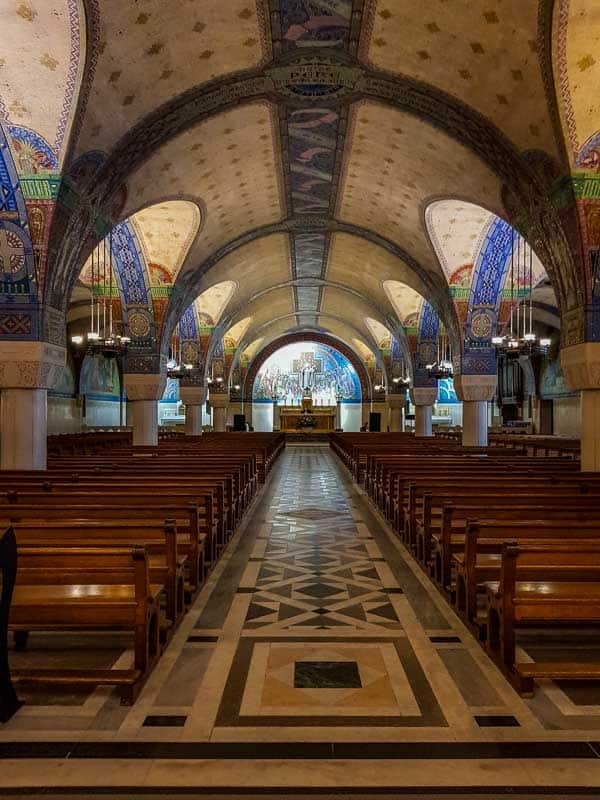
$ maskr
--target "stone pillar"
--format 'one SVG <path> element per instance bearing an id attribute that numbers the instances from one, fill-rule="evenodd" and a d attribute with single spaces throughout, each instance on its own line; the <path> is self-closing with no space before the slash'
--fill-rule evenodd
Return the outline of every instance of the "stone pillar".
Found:
<path id="1" fill-rule="evenodd" d="M 234 420 L 234 416 L 237 415 L 242 414 L 242 405 L 241 401 L 232 401 L 230 400 L 227 412 L 227 425 L 230 425 L 233 429 Z"/>
<path id="2" fill-rule="evenodd" d="M 180 397 L 181 401 L 185 406 L 185 434 L 190 435 L 197 436 L 202 434 L 202 409 L 206 399 L 208 390 L 206 386 L 180 386 Z"/>
<path id="3" fill-rule="evenodd" d="M 214 392 L 211 390 L 209 394 L 210 403 L 213 410 L 213 430 L 217 432 L 226 432 L 227 409 L 229 400 L 229 396 L 227 393 L 219 392 Z"/>
<path id="4" fill-rule="evenodd" d="M 404 410 L 406 401 L 406 397 L 405 393 L 395 393 L 393 394 L 388 394 L 389 418 L 389 428 L 390 432 L 404 432 Z"/>
<path id="5" fill-rule="evenodd" d="M 371 409 L 371 402 L 363 401 L 362 406 L 361 423 L 361 427 L 368 425 L 369 421 L 369 417 Z"/>
<path id="6" fill-rule="evenodd" d="M 65 366 L 66 348 L 43 342 L 0 342 L 0 468 L 4 470 L 44 470 L 47 466 L 47 389 L 56 387 Z"/>
<path id="7" fill-rule="evenodd" d="M 387 432 L 389 421 L 389 407 L 384 398 L 380 396 L 377 396 L 373 399 L 371 411 L 380 414 L 380 432 Z"/>
<path id="8" fill-rule="evenodd" d="M 281 419 L 280 407 L 277 401 L 273 401 L 273 431 L 280 431 Z"/>
<path id="9" fill-rule="evenodd" d="M 580 433 L 581 447 L 581 471 L 600 471 L 600 342 L 587 342 L 562 349 L 560 354 L 561 364 L 567 383 L 571 389 L 581 391 L 581 429 Z"/>
<path id="10" fill-rule="evenodd" d="M 158 443 L 158 401 L 162 398 L 166 383 L 166 375 L 154 373 L 142 374 L 134 374 L 126 373 L 124 377 L 126 393 L 128 400 L 128 405 L 131 404 L 131 419 L 133 430 L 133 446 L 157 447 Z"/>
<path id="11" fill-rule="evenodd" d="M 248 428 L 251 428 L 253 423 L 253 403 L 252 398 L 243 400 L 243 405 L 242 412 L 245 416 L 246 421 Z"/>
<path id="12" fill-rule="evenodd" d="M 432 418 L 433 406 L 436 402 L 438 390 L 437 385 L 434 387 L 414 387 L 410 389 L 412 403 L 415 405 L 415 436 L 420 437 L 433 437 L 432 424 Z"/>
<path id="13" fill-rule="evenodd" d="M 468 447 L 488 447 L 488 402 L 492 400 L 496 394 L 497 380 L 497 374 L 492 375 L 455 375 L 454 384 L 456 393 L 463 405 L 463 426 L 462 445 Z"/>
<path id="14" fill-rule="evenodd" d="M 336 404 L 335 423 L 335 430 L 342 430 L 342 404 L 341 400 L 337 400 Z"/>

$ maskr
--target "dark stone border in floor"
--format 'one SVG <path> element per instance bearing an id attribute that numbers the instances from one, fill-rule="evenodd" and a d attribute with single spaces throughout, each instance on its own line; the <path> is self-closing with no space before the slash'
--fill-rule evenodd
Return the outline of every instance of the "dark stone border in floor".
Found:
<path id="1" fill-rule="evenodd" d="M 579 787 L 567 786 L 545 787 L 521 786 L 491 787 L 484 786 L 418 787 L 341 787 L 324 790 L 320 788 L 287 787 L 282 791 L 281 787 L 263 789 L 231 787 L 203 788 L 199 787 L 114 787 L 75 787 L 53 787 L 32 791 L 29 787 L 3 789 L 2 797 L 17 796 L 32 800 L 40 800 L 49 796 L 81 800 L 89 796 L 109 796 L 114 800 L 134 800 L 142 796 L 146 799 L 181 796 L 208 800 L 225 796 L 231 800 L 242 797 L 249 800 L 265 797 L 285 797 L 289 800 L 329 800 L 333 797 L 341 800 L 345 797 L 355 800 L 369 800 L 375 797 L 389 796 L 403 797 L 409 800 L 466 800 L 484 800 L 491 797 L 509 797 L 513 800 L 560 800 L 566 796 L 577 798 L 598 797 L 597 787 Z"/>
<path id="2" fill-rule="evenodd" d="M 453 759 L 457 760 L 498 759 L 600 759 L 599 747 L 590 742 L 546 742 L 524 741 L 502 742 L 412 742 L 390 743 L 366 742 L 362 743 L 336 742 L 229 743 L 209 742 L 54 742 L 0 742 L 0 759 L 224 759 L 279 760 L 313 759 L 318 760 L 357 759 Z"/>

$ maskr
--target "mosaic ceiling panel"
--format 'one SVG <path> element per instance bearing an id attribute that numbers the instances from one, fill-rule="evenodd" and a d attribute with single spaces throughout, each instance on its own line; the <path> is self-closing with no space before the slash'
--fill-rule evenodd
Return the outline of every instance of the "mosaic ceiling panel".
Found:
<path id="1" fill-rule="evenodd" d="M 234 281 L 222 281 L 208 289 L 196 298 L 195 305 L 201 327 L 211 327 L 217 325 L 228 303 L 235 293 L 237 285 Z"/>
<path id="2" fill-rule="evenodd" d="M 201 221 L 199 208 L 193 203 L 184 201 L 169 201 L 148 207 L 137 213 L 131 218 L 148 265 L 151 285 L 167 285 L 173 283 L 196 235 Z"/>
<path id="3" fill-rule="evenodd" d="M 315 277 L 321 277 L 322 272 L 326 238 L 325 234 L 316 233 L 297 234 L 294 238 L 294 248 L 295 276 L 300 278 Z"/>
<path id="4" fill-rule="evenodd" d="M 364 28 L 360 55 L 374 66 L 392 73 L 407 75 L 431 84 L 459 98 L 495 123 L 521 150 L 542 149 L 553 155 L 557 154 L 550 117 L 548 113 L 541 71 L 538 60 L 538 2 L 518 0 L 493 0 L 485 4 L 465 0 L 427 3 L 416 13 L 414 0 L 378 0 L 372 5 L 370 30 Z M 594 0 L 578 0 L 577 4 L 594 5 Z"/>
<path id="5" fill-rule="evenodd" d="M 21 173 L 29 174 L 46 169 L 56 169 L 62 158 L 70 129 L 85 57 L 85 17 L 80 0 L 25 0 L 21 2 L 4 2 L 0 4 L 0 29 L 2 36 L 0 47 L 0 119 L 25 130 L 12 130 L 16 156 L 17 167 Z"/>
<path id="6" fill-rule="evenodd" d="M 367 316 L 378 316 L 379 308 L 378 306 L 368 302 L 368 300 L 357 294 L 353 294 L 347 291 L 327 285 L 323 290 L 322 297 L 321 308 L 321 312 L 348 322 L 349 324 L 360 328 L 362 320 Z"/>
<path id="7" fill-rule="evenodd" d="M 598 149 L 600 145 L 600 98 L 598 90 L 600 83 L 600 7 L 595 0 L 558 0 L 555 21 L 555 51 L 559 98 L 562 102 L 562 111 L 572 146 L 578 155 L 577 165 L 584 168 L 599 169 Z"/>
<path id="8" fill-rule="evenodd" d="M 185 91 L 215 78 L 260 65 L 270 57 L 265 38 L 264 22 L 259 11 L 261 4 L 255 0 L 204 0 L 200 3 L 192 3 L 187 0 L 170 0 L 166 2 L 135 3 L 110 0 L 100 0 L 100 39 L 97 64 L 87 113 L 78 146 L 79 153 L 92 149 L 110 151 L 114 145 L 133 125 L 162 104 Z"/>
<path id="9" fill-rule="evenodd" d="M 281 170 L 275 126 L 275 108 L 269 104 L 252 103 L 240 106 L 198 125 L 182 134 L 158 150 L 134 175 L 129 185 L 129 205 L 138 207 L 169 196 L 197 198 L 203 209 L 204 227 L 191 251 L 190 263 L 198 265 L 220 246 L 251 229 L 279 221 L 284 215 L 284 203 L 278 182 Z"/>
<path id="10" fill-rule="evenodd" d="M 350 129 L 352 134 L 345 158 L 337 214 L 342 220 L 366 227 L 398 244 L 432 272 L 443 274 L 433 254 L 422 219 L 422 209 L 434 197 L 459 195 L 479 204 L 485 203 L 492 210 L 501 212 L 500 184 L 496 176 L 473 154 L 454 140 L 417 118 L 399 111 L 369 102 L 354 106 L 351 115 Z"/>
<path id="11" fill-rule="evenodd" d="M 298 312 L 305 312 L 318 311 L 320 296 L 320 287 L 303 286 L 296 288 L 297 307 Z"/>
<path id="12" fill-rule="evenodd" d="M 418 320 L 418 316 L 423 297 L 413 289 L 405 284 L 397 281 L 384 281 L 383 287 L 391 302 L 398 318 L 404 327 L 416 327 Z"/>

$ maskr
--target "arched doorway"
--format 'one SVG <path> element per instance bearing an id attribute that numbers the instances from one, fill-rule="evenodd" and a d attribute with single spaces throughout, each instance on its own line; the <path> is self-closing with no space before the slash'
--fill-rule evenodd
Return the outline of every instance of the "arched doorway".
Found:
<path id="1" fill-rule="evenodd" d="M 344 430 L 359 430 L 361 425 L 362 381 L 355 361 L 333 344 L 308 339 L 282 344 L 273 351 L 260 358 L 252 375 L 248 375 L 252 396 L 253 409 L 252 416 L 254 429 L 258 431 L 272 430 L 274 425 L 274 406 L 300 406 L 304 394 L 308 391 L 315 407 L 335 407 L 339 399 L 341 406 L 341 423 Z"/>

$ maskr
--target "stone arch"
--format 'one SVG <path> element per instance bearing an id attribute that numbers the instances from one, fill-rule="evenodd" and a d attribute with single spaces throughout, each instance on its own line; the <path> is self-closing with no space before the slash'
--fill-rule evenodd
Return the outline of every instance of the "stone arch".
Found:
<path id="1" fill-rule="evenodd" d="M 243 396 L 248 403 L 252 397 L 252 389 L 257 375 L 265 361 L 278 350 L 287 345 L 298 342 L 307 341 L 312 341 L 327 345 L 337 350 L 348 359 L 354 368 L 359 378 L 363 403 L 370 401 L 372 392 L 368 373 L 363 363 L 352 348 L 335 337 L 325 333 L 314 331 L 316 332 L 295 332 L 279 337 L 265 347 L 256 354 L 246 374 L 243 387 Z"/>

